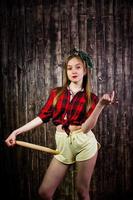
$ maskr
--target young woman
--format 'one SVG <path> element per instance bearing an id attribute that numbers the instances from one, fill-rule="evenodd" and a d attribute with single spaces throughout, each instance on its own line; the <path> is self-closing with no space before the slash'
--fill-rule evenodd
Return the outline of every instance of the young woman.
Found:
<path id="1" fill-rule="evenodd" d="M 96 124 L 99 116 L 104 107 L 109 104 L 113 103 L 114 99 L 114 90 L 111 95 L 109 94 L 105 94 L 99 99 L 95 94 L 91 92 L 90 77 L 90 71 L 92 67 L 92 61 L 89 55 L 82 51 L 78 51 L 74 49 L 66 60 L 64 70 L 65 68 L 66 83 L 61 87 L 52 89 L 48 99 L 44 106 L 39 113 L 37 117 L 28 123 L 12 132 L 9 136 L 5 141 L 8 146 L 15 146 L 16 136 L 32 129 L 43 124 L 44 122 L 48 122 L 52 117 L 53 123 L 56 127 L 55 139 L 58 151 L 59 150 L 60 154 L 54 156 L 49 166 L 39 189 L 39 193 L 43 200 L 52 200 L 55 191 L 63 179 L 68 169 L 71 164 L 76 163 L 77 167 L 76 186 L 78 195 L 80 200 L 90 200 L 89 191 L 90 184 L 96 161 L 99 147 L 99 144 L 91 130 Z"/>

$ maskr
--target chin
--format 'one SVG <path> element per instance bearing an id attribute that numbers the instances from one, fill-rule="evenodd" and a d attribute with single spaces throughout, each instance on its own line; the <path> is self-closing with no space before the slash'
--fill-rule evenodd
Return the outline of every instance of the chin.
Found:
<path id="1" fill-rule="evenodd" d="M 77 83 L 79 82 L 77 80 L 73 80 L 70 82 Z"/>

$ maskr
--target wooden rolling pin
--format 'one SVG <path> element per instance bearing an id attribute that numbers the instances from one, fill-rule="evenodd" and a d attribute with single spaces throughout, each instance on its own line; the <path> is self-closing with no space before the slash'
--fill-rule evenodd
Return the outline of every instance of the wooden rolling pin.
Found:
<path id="1" fill-rule="evenodd" d="M 30 143 L 22 141 L 20 141 L 16 140 L 16 144 L 21 146 L 33 149 L 46 152 L 51 154 L 55 154 L 53 155 L 58 154 L 59 154 L 59 151 L 58 150 L 54 150 L 47 147 L 42 146 Z"/>

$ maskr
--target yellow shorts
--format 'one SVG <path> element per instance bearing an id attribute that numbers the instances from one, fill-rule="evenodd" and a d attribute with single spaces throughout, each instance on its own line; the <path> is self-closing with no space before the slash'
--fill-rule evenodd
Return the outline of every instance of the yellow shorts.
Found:
<path id="1" fill-rule="evenodd" d="M 92 131 L 90 131 L 87 133 L 83 133 L 81 129 L 79 130 L 74 131 L 68 135 L 64 132 L 62 132 L 56 131 L 55 138 L 57 148 L 60 152 L 60 154 L 54 156 L 56 159 L 65 164 L 71 164 L 76 162 L 77 161 L 82 161 L 87 160 L 94 156 L 100 147 L 100 145 L 97 141 Z"/>

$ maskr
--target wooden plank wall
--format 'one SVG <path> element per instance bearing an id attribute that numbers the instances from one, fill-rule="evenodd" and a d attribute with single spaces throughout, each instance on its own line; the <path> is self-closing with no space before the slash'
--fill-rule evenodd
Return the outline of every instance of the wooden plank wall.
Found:
<path id="1" fill-rule="evenodd" d="M 35 0 L 29 1 L 23 0 L 9 1 L 1 0 L 0 7 L 0 102 L 0 119 L 1 159 L 0 163 L 2 188 L 1 189 L 5 198 L 11 197 L 15 200 L 38 200 L 38 188 L 44 173 L 51 159 L 51 155 L 44 153 L 19 147 L 8 149 L 4 144 L 4 140 L 10 132 L 28 122 L 36 116 L 46 100 L 49 94 L 51 88 L 62 85 L 62 66 L 63 60 L 71 48 L 76 47 L 86 51 L 90 53 L 94 59 L 95 66 L 92 75 L 93 91 L 100 96 L 104 93 L 110 92 L 114 89 L 119 103 L 109 108 L 105 108 L 94 131 L 102 147 L 99 152 L 99 155 L 91 186 L 91 194 L 92 200 L 121 198 L 128 200 L 128 195 L 132 193 L 133 189 L 133 158 L 132 154 L 133 146 L 133 107 L 132 103 L 133 91 L 133 79 L 132 75 L 133 59 L 133 4 L 131 0 L 124 1 L 124 0 L 54 0 Z M 19 136 L 22 140 L 54 148 L 54 132 L 55 128 L 50 121 L 49 123 L 34 130 Z M 69 171 L 65 180 L 55 194 L 55 199 L 66 200 L 68 199 L 77 200 L 75 189 L 74 179 L 76 171 L 74 165 Z"/>

